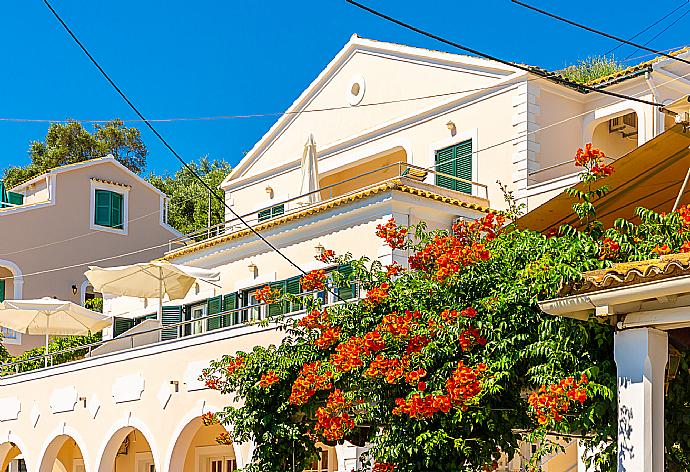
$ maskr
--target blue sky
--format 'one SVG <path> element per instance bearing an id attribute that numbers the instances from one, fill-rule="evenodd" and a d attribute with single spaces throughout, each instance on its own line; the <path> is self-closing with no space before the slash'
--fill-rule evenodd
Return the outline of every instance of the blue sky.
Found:
<path id="1" fill-rule="evenodd" d="M 115 80 L 149 118 L 190 117 L 280 112 L 286 109 L 354 33 L 371 38 L 452 51 L 447 47 L 371 16 L 340 0 L 257 1 L 197 0 L 120 0 L 116 2 L 69 0 L 52 0 L 54 6 Z M 40 0 L 4 2 L 0 9 L 0 41 L 5 44 L 0 82 L 0 118 L 59 119 L 136 118 L 72 42 Z M 554 69 L 590 55 L 605 53 L 617 43 L 557 22 L 503 0 L 461 1 L 365 0 L 370 6 L 472 47 L 507 59 Z M 157 124 L 158 128 L 185 159 L 192 160 L 207 154 L 236 164 L 277 118 L 255 118 L 243 120 Z M 661 9 L 650 12 L 650 2 L 630 0 L 625 4 L 587 0 L 568 2 L 534 0 L 533 4 L 619 35 L 629 37 L 687 0 L 654 3 Z M 28 163 L 28 142 L 44 137 L 48 124 L 0 122 L 0 168 Z M 147 129 L 142 131 L 150 152 L 148 171 L 163 172 L 177 170 L 178 164 Z M 690 43 L 682 32 L 690 23 L 690 13 L 649 45 L 663 50 Z M 689 8 L 689 4 L 640 39 L 648 39 Z M 621 59 L 633 51 L 627 46 L 615 51 Z M 633 57 L 647 53 L 638 50 Z"/>

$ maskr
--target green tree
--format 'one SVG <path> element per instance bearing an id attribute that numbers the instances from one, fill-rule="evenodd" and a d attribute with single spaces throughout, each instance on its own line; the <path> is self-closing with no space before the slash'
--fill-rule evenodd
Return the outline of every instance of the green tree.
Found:
<path id="1" fill-rule="evenodd" d="M 147 179 L 170 198 L 168 223 L 182 233 L 187 234 L 206 227 L 208 223 L 208 208 L 209 192 L 187 168 L 183 167 L 174 174 L 160 176 L 152 174 Z M 231 165 L 222 160 L 211 160 L 204 156 L 198 163 L 190 163 L 189 166 L 203 179 L 205 183 L 217 192 L 222 192 L 217 188 L 231 170 Z M 225 209 L 223 203 L 212 197 L 211 204 L 211 225 L 222 223 L 225 219 Z"/>
<path id="2" fill-rule="evenodd" d="M 133 127 L 126 127 L 122 120 L 116 119 L 103 124 L 95 124 L 93 132 L 89 132 L 81 123 L 74 121 L 51 124 L 44 141 L 35 141 L 30 144 L 29 153 L 31 161 L 27 166 L 17 166 L 8 168 L 1 179 L 10 187 L 56 167 L 80 162 L 105 156 L 111 154 L 120 162 L 135 173 L 142 173 L 146 167 L 147 149 L 141 138 L 140 130 Z"/>

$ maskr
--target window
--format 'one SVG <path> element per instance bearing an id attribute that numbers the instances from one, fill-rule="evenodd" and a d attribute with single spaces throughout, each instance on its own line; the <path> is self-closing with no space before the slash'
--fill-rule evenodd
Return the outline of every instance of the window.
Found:
<path id="1" fill-rule="evenodd" d="M 4 301 L 5 299 L 5 289 L 6 283 L 4 279 L 0 279 L 0 302 Z"/>
<path id="2" fill-rule="evenodd" d="M 241 311 L 241 317 L 239 321 L 242 323 L 261 319 L 262 306 L 258 306 L 259 303 L 255 296 L 255 291 L 262 287 L 252 287 L 254 288 L 242 290 L 239 295 L 240 308 L 247 307 L 252 307 Z"/>
<path id="3" fill-rule="evenodd" d="M 329 451 L 322 449 L 320 451 L 319 458 L 313 462 L 309 468 L 303 472 L 329 472 Z"/>
<path id="4" fill-rule="evenodd" d="M 264 210 L 263 210 L 258 213 L 258 222 L 262 222 L 267 220 L 284 214 L 284 204 L 280 204 Z"/>
<path id="5" fill-rule="evenodd" d="M 237 466 L 235 458 L 225 457 L 210 457 L 208 460 L 208 465 L 205 471 L 208 472 L 232 472 L 237 470 Z"/>
<path id="6" fill-rule="evenodd" d="M 203 320 L 207 313 L 207 307 L 206 303 L 191 306 L 191 334 L 200 334 L 206 331 L 206 326 L 207 320 Z"/>
<path id="7" fill-rule="evenodd" d="M 472 181 L 472 175 L 473 171 L 472 166 L 473 155 L 472 150 L 472 140 L 470 139 L 449 147 L 439 150 L 435 152 L 436 171 L 443 175 L 436 174 L 436 185 L 446 188 L 470 194 L 472 193 L 472 184 L 468 181 Z M 452 177 L 460 178 L 469 182 L 459 181 Z"/>
<path id="8" fill-rule="evenodd" d="M 117 229 L 124 229 L 123 220 L 123 204 L 124 198 L 123 194 L 108 190 L 100 189 L 95 189 L 95 200 L 94 223 L 95 225 Z"/>

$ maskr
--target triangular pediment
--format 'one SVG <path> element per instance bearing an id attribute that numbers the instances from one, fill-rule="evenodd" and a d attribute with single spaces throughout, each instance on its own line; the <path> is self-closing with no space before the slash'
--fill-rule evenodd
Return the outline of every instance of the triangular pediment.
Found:
<path id="1" fill-rule="evenodd" d="M 377 127 L 414 118 L 415 115 L 481 92 L 489 93 L 493 87 L 526 74 L 520 70 L 500 63 L 471 56 L 453 54 L 370 40 L 354 36 L 284 114 L 240 162 L 222 184 L 225 189 L 236 183 L 287 166 L 300 158 L 304 144 L 310 134 L 314 134 L 319 150 L 350 137 L 360 135 Z"/>

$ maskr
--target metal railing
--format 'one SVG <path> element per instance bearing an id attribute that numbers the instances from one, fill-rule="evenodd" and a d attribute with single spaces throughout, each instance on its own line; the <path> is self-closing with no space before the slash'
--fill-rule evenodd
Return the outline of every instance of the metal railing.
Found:
<path id="1" fill-rule="evenodd" d="M 129 348 L 122 348 L 102 354 L 105 355 L 137 347 L 144 347 L 167 342 L 174 342 L 180 339 L 185 339 L 203 335 L 216 331 L 227 329 L 237 329 L 258 324 L 264 321 L 269 321 L 273 317 L 266 316 L 212 329 L 208 329 L 208 321 L 217 318 L 220 324 L 223 317 L 249 311 L 257 308 L 268 307 L 267 303 L 257 303 L 189 320 L 163 325 L 129 334 L 125 334 L 109 339 L 50 352 L 29 358 L 7 363 L 0 364 L 0 376 L 5 377 L 10 375 L 41 370 L 54 367 L 52 360 L 53 357 L 78 351 L 85 351 L 84 357 L 67 361 L 55 365 L 63 365 L 81 360 L 87 357 L 91 357 L 94 349 L 116 343 L 121 344 L 123 340 L 129 339 L 130 344 Z M 134 338 L 150 333 L 159 333 L 159 338 L 157 342 L 136 346 Z M 43 367 L 44 362 L 40 363 L 41 367 L 25 371 L 19 371 L 21 364 L 39 361 L 43 361 L 47 356 L 49 360 L 49 367 Z M 200 322 L 205 323 L 207 329 L 200 333 L 184 334 L 184 327 Z M 162 331 L 177 330 L 176 338 L 162 340 Z M 360 297 L 356 296 L 349 300 L 329 303 L 324 306 L 339 305 L 356 301 Z M 305 308 L 286 313 L 283 315 L 292 317 L 305 313 Z M 315 294 L 319 292 L 305 292 L 298 296 L 305 297 Z M 97 353 L 92 357 L 98 357 Z"/>
<path id="2" fill-rule="evenodd" d="M 273 202 L 268 206 L 240 215 L 243 220 L 252 225 L 262 223 L 274 218 L 259 219 L 259 214 L 280 205 L 284 205 L 285 209 L 284 213 L 273 218 L 282 217 L 328 201 L 333 198 L 341 197 L 397 179 L 406 178 L 432 185 L 449 190 L 455 190 L 437 183 L 437 178 L 441 177 L 455 183 L 458 188 L 462 185 L 470 187 L 470 192 L 455 191 L 480 198 L 488 199 L 488 186 L 480 183 L 404 162 L 396 162 L 368 171 L 304 194 L 281 201 Z M 211 238 L 245 229 L 244 224 L 237 218 L 233 218 L 220 223 L 200 229 L 177 238 L 169 240 L 168 251 Z M 398 170 L 391 175 L 375 183 L 351 189 L 346 189 L 341 193 L 337 193 L 338 187 L 342 187 L 374 174 L 387 172 L 391 169 Z M 303 201 L 315 194 L 326 195 L 327 199 L 313 203 Z M 436 177 L 429 181 L 430 176 Z M 293 208 L 288 207 L 295 204 Z"/>

